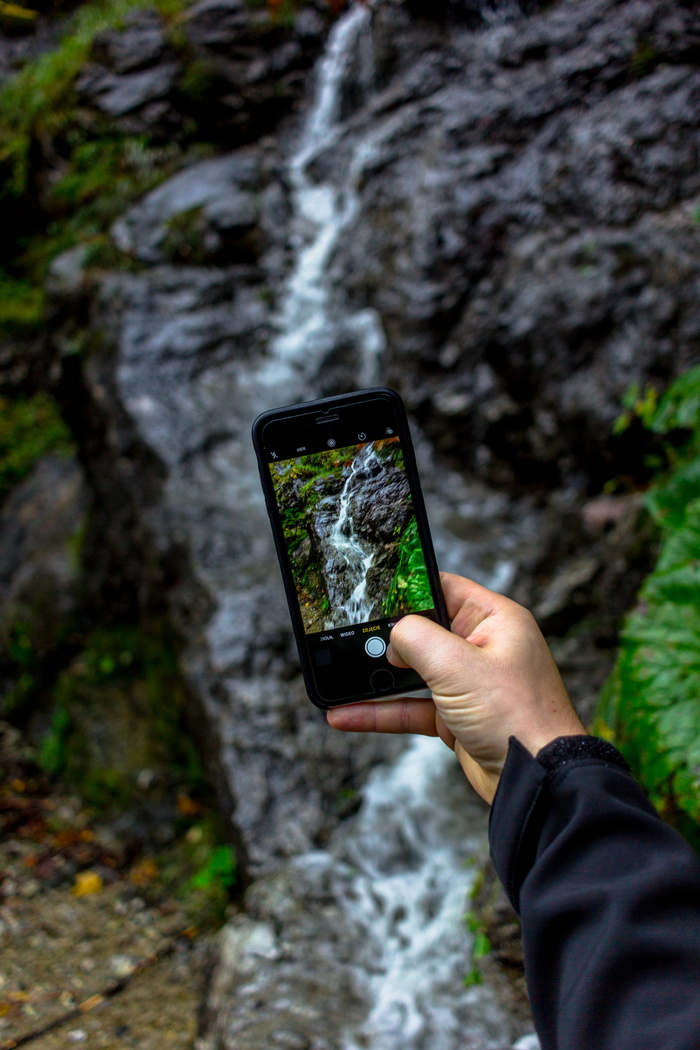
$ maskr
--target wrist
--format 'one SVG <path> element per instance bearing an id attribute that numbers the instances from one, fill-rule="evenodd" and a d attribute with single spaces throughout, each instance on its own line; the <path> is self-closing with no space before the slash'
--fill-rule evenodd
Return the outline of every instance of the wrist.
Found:
<path id="1" fill-rule="evenodd" d="M 586 737 L 587 733 L 584 727 L 573 710 L 571 709 L 570 716 L 557 722 L 540 727 L 532 726 L 528 727 L 521 733 L 515 732 L 516 737 L 527 750 L 535 757 L 553 742 L 560 739 Z"/>

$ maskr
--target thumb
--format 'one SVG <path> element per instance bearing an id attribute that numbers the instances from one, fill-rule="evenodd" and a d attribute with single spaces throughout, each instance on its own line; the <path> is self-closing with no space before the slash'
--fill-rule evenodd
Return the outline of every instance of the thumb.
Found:
<path id="1" fill-rule="evenodd" d="M 390 638 L 391 647 L 390 660 L 395 664 L 401 662 L 415 669 L 434 693 L 446 695 L 462 692 L 464 685 L 464 675 L 474 668 L 482 654 L 477 646 L 454 634 L 433 621 L 421 616 L 410 615 L 401 619 L 392 630 Z"/>

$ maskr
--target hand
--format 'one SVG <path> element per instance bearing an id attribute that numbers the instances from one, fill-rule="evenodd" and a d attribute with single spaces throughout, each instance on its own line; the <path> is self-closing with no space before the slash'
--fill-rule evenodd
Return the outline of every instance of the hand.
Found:
<path id="1" fill-rule="evenodd" d="M 406 616 L 392 629 L 388 657 L 394 666 L 415 668 L 431 689 L 433 700 L 403 698 L 389 701 L 366 701 L 328 711 L 328 724 L 339 730 L 438 735 L 453 748 L 472 786 L 489 804 L 493 799 L 507 754 L 509 737 L 514 736 L 533 754 L 557 737 L 586 732 L 572 707 L 550 651 L 532 615 L 516 603 L 462 577 L 442 573 L 442 584 L 452 625 L 451 632 L 422 616 Z"/>

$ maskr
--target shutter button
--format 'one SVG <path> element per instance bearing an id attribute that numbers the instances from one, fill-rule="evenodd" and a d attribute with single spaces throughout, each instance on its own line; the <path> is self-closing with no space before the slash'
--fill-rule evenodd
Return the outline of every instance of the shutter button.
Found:
<path id="1" fill-rule="evenodd" d="M 381 657 L 386 651 L 387 646 L 381 637 L 375 635 L 367 640 L 365 644 L 365 650 L 368 655 L 375 658 Z"/>

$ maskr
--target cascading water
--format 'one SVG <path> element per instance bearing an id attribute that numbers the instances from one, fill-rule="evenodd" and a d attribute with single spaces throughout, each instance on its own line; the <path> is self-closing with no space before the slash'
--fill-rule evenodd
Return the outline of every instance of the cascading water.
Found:
<path id="1" fill-rule="evenodd" d="M 463 979 L 469 970 L 470 935 L 463 922 L 476 872 L 468 863 L 485 851 L 483 812 L 454 768 L 454 758 L 441 742 L 419 737 L 393 767 L 376 771 L 363 792 L 363 805 L 353 826 L 340 834 L 340 855 L 353 872 L 345 888 L 346 907 L 363 932 L 363 953 L 356 963 L 356 980 L 364 986 L 373 1005 L 365 1021 L 345 1032 L 343 1050 L 478 1050 L 506 1045 L 508 1025 L 491 992 L 483 987 L 465 988 Z"/>
<path id="2" fill-rule="evenodd" d="M 509 1022 L 488 988 L 465 988 L 462 980 L 469 967 L 470 935 L 463 920 L 474 876 L 468 862 L 485 850 L 485 817 L 454 767 L 454 758 L 438 740 L 419 739 L 407 749 L 396 765 L 376 771 L 365 788 L 359 816 L 336 833 L 328 854 L 312 854 L 298 859 L 300 867 L 332 864 L 337 897 L 344 903 L 350 922 L 360 928 L 365 951 L 350 965 L 353 981 L 373 1005 L 364 1023 L 335 1037 L 344 1050 L 463 1050 L 505 1046 Z M 336 242 L 360 206 L 356 186 L 363 168 L 373 153 L 371 141 L 356 147 L 343 185 L 315 184 L 309 174 L 312 159 L 333 144 L 341 129 L 338 119 L 344 79 L 353 71 L 353 55 L 367 54 L 369 11 L 357 4 L 336 25 L 319 68 L 316 94 L 299 150 L 290 167 L 296 213 L 298 255 L 278 318 L 279 332 L 263 375 L 277 384 L 288 375 L 308 374 L 328 346 L 328 332 L 338 332 L 338 318 L 330 315 L 331 292 L 326 266 Z M 343 607 L 349 623 L 369 619 L 372 605 L 366 584 L 374 550 L 359 538 L 353 520 L 353 493 L 360 474 L 368 468 L 373 449 L 357 456 L 340 495 L 338 516 L 329 543 L 345 563 L 352 586 Z M 367 309 L 340 322 L 358 337 L 361 349 L 358 386 L 378 381 L 378 357 L 385 341 L 378 315 Z M 437 546 L 465 546 L 438 534 Z M 471 563 L 470 552 L 462 551 L 463 562 Z"/>
<path id="3" fill-rule="evenodd" d="M 300 145 L 289 166 L 294 212 L 292 240 L 297 256 L 276 321 L 278 333 L 260 378 L 277 385 L 288 377 L 311 377 L 318 367 L 318 363 L 340 337 L 349 335 L 358 355 L 357 386 L 373 385 L 378 380 L 378 357 L 384 346 L 384 334 L 378 315 L 372 310 L 355 311 L 339 320 L 330 317 L 331 289 L 327 274 L 330 257 L 343 231 L 356 215 L 359 205 L 358 182 L 371 153 L 370 143 L 362 143 L 355 152 L 341 183 L 319 182 L 309 174 L 313 162 L 321 152 L 332 147 L 343 127 L 340 117 L 343 91 L 351 76 L 364 94 L 371 91 L 373 68 L 368 28 L 370 13 L 366 6 L 356 3 L 334 27 L 319 67 L 315 97 L 302 133 Z"/>
<path id="4" fill-rule="evenodd" d="M 343 564 L 342 575 L 345 586 L 345 596 L 337 605 L 347 624 L 359 623 L 370 619 L 374 602 L 368 592 L 367 581 L 376 553 L 376 546 L 362 540 L 356 528 L 355 519 L 357 489 L 377 458 L 373 445 L 368 445 L 354 459 L 347 478 L 339 497 L 338 517 L 329 535 L 329 543 L 335 555 Z M 336 575 L 338 569 L 331 569 Z"/>
<path id="5" fill-rule="evenodd" d="M 463 978 L 469 967 L 469 936 L 463 918 L 474 877 L 467 864 L 485 847 L 484 816 L 454 769 L 454 758 L 438 740 L 418 739 L 395 766 L 377 771 L 366 785 L 359 817 L 337 833 L 330 849 L 335 859 L 336 892 L 346 907 L 351 922 L 361 928 L 365 951 L 352 967 L 354 980 L 373 1004 L 365 1023 L 342 1035 L 342 1050 L 460 1050 L 504 1046 L 509 1023 L 487 988 L 464 988 Z M 333 144 L 343 82 L 369 19 L 368 9 L 357 5 L 336 26 L 320 68 L 316 98 L 299 151 L 290 168 L 300 225 L 310 224 L 317 232 L 305 245 L 302 239 L 280 318 L 281 328 L 269 368 L 295 369 L 328 344 L 330 290 L 325 275 L 328 260 L 339 235 L 355 215 L 359 199 L 354 187 L 373 146 L 367 141 L 355 151 L 344 187 L 313 185 L 307 173 L 313 157 Z M 359 538 L 353 522 L 353 491 L 373 452 L 371 447 L 356 458 L 340 495 L 338 517 L 329 540 L 345 563 L 353 585 L 343 608 L 350 623 L 369 619 L 372 603 L 365 586 L 374 551 Z M 362 334 L 362 368 L 358 377 L 360 385 L 377 381 L 377 356 L 385 340 L 376 314 L 367 311 L 353 318 L 353 330 Z M 300 860 L 300 865 L 328 862 L 316 853 Z M 437 545 L 464 546 L 438 535 Z"/>

